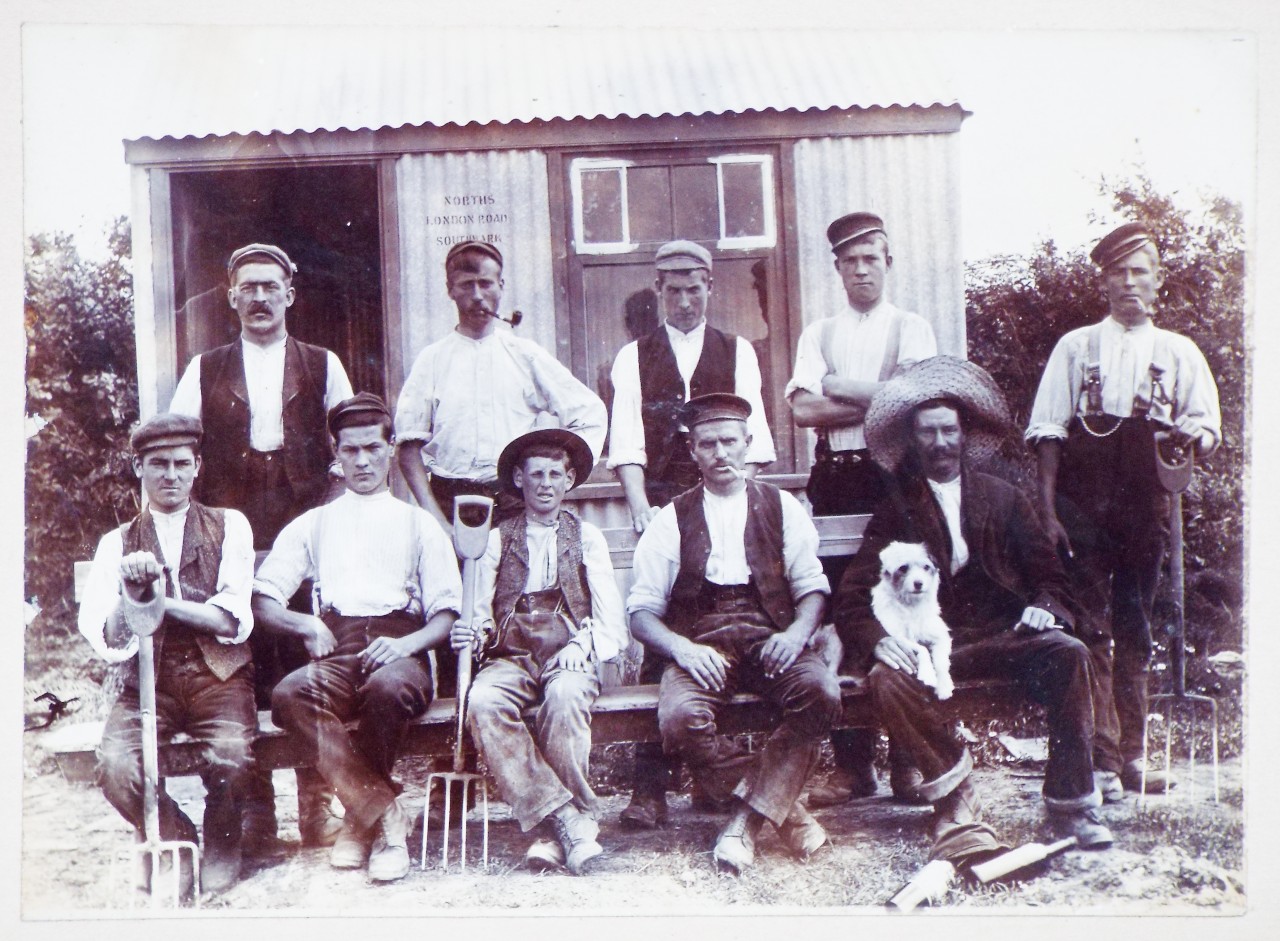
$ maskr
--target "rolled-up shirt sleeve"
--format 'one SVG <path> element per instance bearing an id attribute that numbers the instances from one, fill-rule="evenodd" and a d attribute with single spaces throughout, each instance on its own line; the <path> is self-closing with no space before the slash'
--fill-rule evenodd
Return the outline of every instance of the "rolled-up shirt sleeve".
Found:
<path id="1" fill-rule="evenodd" d="M 327 359 L 325 405 L 326 411 L 354 395 L 352 386 L 341 362 L 337 355 L 332 351 L 328 351 Z"/>
<path id="2" fill-rule="evenodd" d="M 626 612 L 628 616 L 639 610 L 648 611 L 661 618 L 665 615 L 670 594 L 679 570 L 680 538 L 674 505 L 669 504 L 660 510 L 638 541 L 633 556 L 633 584 L 626 601 Z"/>
<path id="3" fill-rule="evenodd" d="M 760 369 L 755 351 L 749 342 L 741 337 L 737 337 L 735 372 L 735 393 L 748 401 L 752 408 L 747 421 L 748 431 L 753 437 L 745 458 L 748 463 L 767 464 L 776 461 L 776 452 L 771 431 L 768 425 L 762 395 L 762 385 Z"/>
<path id="4" fill-rule="evenodd" d="M 1083 356 L 1073 356 L 1072 345 L 1078 345 L 1075 335 L 1067 335 L 1056 344 L 1044 369 L 1033 404 L 1024 438 L 1033 444 L 1044 439 L 1067 439 L 1069 425 L 1077 409 L 1076 392 L 1081 386 L 1082 366 L 1072 360 L 1083 360 Z"/>
<path id="5" fill-rule="evenodd" d="M 398 398 L 394 421 L 394 431 L 398 442 L 417 441 L 425 444 L 432 438 L 435 398 L 435 368 L 434 355 L 436 348 L 433 344 L 420 352 L 413 364 Z"/>
<path id="6" fill-rule="evenodd" d="M 614 390 L 609 437 L 609 453 L 607 465 L 610 470 L 624 464 L 647 465 L 638 361 L 638 345 L 633 341 L 622 348 L 615 359 L 611 372 L 611 379 Z"/>
<path id="7" fill-rule="evenodd" d="M 287 524 L 277 537 L 270 552 L 259 568 L 253 582 L 253 592 L 271 598 L 286 607 L 290 599 L 305 579 L 317 577 L 309 544 L 312 528 L 312 514 L 318 511 L 311 510 Z"/>
<path id="8" fill-rule="evenodd" d="M 105 640 L 105 629 L 108 618 L 113 614 L 119 602 L 121 587 L 119 570 L 123 553 L 121 532 L 115 528 L 100 539 L 87 579 L 82 591 L 77 625 L 80 632 L 103 660 L 113 663 L 123 662 L 133 657 L 137 651 L 137 638 L 131 635 L 126 645 L 120 648 L 109 647 Z"/>
<path id="9" fill-rule="evenodd" d="M 462 585 L 457 559 L 451 542 L 438 522 L 425 511 L 415 508 L 422 546 L 418 569 L 418 576 L 422 598 L 424 623 L 442 611 L 451 611 L 458 615 L 462 609 Z M 492 587 L 487 596 L 492 599 Z"/>
<path id="10" fill-rule="evenodd" d="M 592 615 L 591 642 L 599 661 L 609 661 L 618 656 L 631 642 L 623 610 L 623 603 L 617 587 L 607 542 L 599 529 L 593 525 L 585 522 L 581 524 L 583 559 L 588 587 L 592 598 Z"/>
<path id="11" fill-rule="evenodd" d="M 219 642 L 225 644 L 239 644 L 248 639 L 254 624 L 251 606 L 251 599 L 254 580 L 254 552 L 251 528 L 246 518 L 238 511 L 227 509 L 225 513 L 225 529 L 216 592 L 205 602 L 226 611 L 237 621 L 238 631 L 234 637 L 216 637 Z"/>
<path id="12" fill-rule="evenodd" d="M 825 321 L 821 320 L 804 328 L 798 341 L 795 367 L 792 376 L 785 388 L 784 396 L 789 399 L 796 391 L 806 391 L 816 395 L 822 396 L 822 380 L 829 370 L 820 347 L 819 334 L 824 328 Z"/>
<path id="13" fill-rule="evenodd" d="M 783 513 L 783 547 L 784 563 L 793 601 L 798 601 L 806 595 L 816 592 L 831 595 L 830 585 L 817 554 L 820 540 L 816 527 L 806 511 L 792 495 L 784 491 L 780 493 Z"/>

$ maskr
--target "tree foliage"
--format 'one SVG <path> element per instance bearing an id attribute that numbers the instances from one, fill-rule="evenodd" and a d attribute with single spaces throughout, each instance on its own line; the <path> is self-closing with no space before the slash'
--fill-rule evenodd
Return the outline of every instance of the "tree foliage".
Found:
<path id="1" fill-rule="evenodd" d="M 1141 171 L 1131 179 L 1101 182 L 1099 192 L 1111 200 L 1113 216 L 1093 220 L 1112 227 L 1127 221 L 1145 222 L 1157 239 L 1166 276 L 1154 318 L 1157 325 L 1191 337 L 1204 354 L 1218 385 L 1223 415 L 1223 446 L 1202 465 L 1185 500 L 1187 567 L 1192 576 L 1187 600 L 1189 632 L 1194 622 L 1214 638 L 1200 638 L 1198 646 L 1238 644 L 1242 587 L 1244 511 L 1242 479 L 1249 455 L 1245 434 L 1249 363 L 1245 326 L 1245 243 L 1240 205 L 1221 197 L 1211 198 L 1193 212 L 1158 191 Z M 966 269 L 966 312 L 971 357 L 990 372 L 1005 392 L 1016 421 L 1006 451 L 1028 476 L 1035 462 L 1021 439 L 1044 365 L 1056 341 L 1070 330 L 1101 320 L 1108 311 L 1101 279 L 1084 246 L 1066 251 L 1048 240 L 1027 256 L 1000 256 L 969 264 Z"/>
<path id="2" fill-rule="evenodd" d="M 128 221 L 120 217 L 109 230 L 109 256 L 101 262 L 82 258 L 69 234 L 35 235 L 29 239 L 25 261 L 26 409 L 29 417 L 26 474 L 26 550 L 25 593 L 57 621 L 72 611 L 73 562 L 91 558 L 101 534 L 136 513 L 137 485 L 129 463 L 128 432 L 138 416 L 132 277 L 129 266 L 131 243 Z"/>

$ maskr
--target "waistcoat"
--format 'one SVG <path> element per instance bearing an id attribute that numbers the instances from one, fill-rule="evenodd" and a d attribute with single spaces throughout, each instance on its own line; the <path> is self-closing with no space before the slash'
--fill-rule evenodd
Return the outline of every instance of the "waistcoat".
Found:
<path id="1" fill-rule="evenodd" d="M 587 585 L 582 550 L 582 534 L 580 520 L 572 513 L 562 509 L 558 518 L 559 528 L 556 535 L 558 586 L 563 594 L 567 611 L 576 626 L 592 614 L 591 596 Z M 502 545 L 492 607 L 495 620 L 499 624 L 515 607 L 527 584 L 529 571 L 527 534 L 528 520 L 523 512 L 499 524 Z"/>

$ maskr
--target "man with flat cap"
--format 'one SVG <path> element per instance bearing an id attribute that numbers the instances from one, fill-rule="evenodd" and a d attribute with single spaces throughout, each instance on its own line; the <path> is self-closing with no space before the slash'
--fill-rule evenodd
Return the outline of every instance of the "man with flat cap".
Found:
<path id="1" fill-rule="evenodd" d="M 962 864 L 994 848 L 990 832 L 981 826 L 976 792 L 966 778 L 973 765 L 966 746 L 951 730 L 951 716 L 940 707 L 935 684 L 920 678 L 920 648 L 888 633 L 872 607 L 872 592 L 885 576 L 881 553 L 893 543 L 923 544 L 937 569 L 939 606 L 952 638 L 951 675 L 954 679 L 995 678 L 1016 681 L 1046 710 L 1050 749 L 1042 787 L 1049 822 L 1057 836 L 1075 836 L 1082 847 L 1101 848 L 1113 839 L 1095 811 L 1101 803 L 1092 763 L 1094 744 L 1093 674 L 1087 624 L 1082 622 L 1064 570 L 1030 500 L 1011 484 L 977 469 L 995 454 L 1010 422 L 1007 405 L 993 379 L 980 366 L 943 354 L 916 364 L 888 382 L 873 399 L 866 418 L 866 434 L 872 457 L 893 476 L 890 495 L 878 506 L 836 593 L 834 624 L 855 664 L 867 670 L 872 700 L 896 747 L 908 754 L 923 776 L 918 790 L 933 806 L 934 856 Z"/>
<path id="2" fill-rule="evenodd" d="M 1113 801 L 1121 799 L 1125 789 L 1161 792 L 1170 784 L 1165 775 L 1143 767 L 1143 737 L 1148 711 L 1148 669 L 1152 653 L 1151 615 L 1170 524 L 1170 498 L 1157 476 L 1156 447 L 1159 440 L 1192 447 L 1199 457 L 1212 453 L 1221 441 L 1221 419 L 1216 385 L 1204 357 L 1191 339 L 1153 325 L 1154 308 L 1165 277 L 1155 239 L 1145 225 L 1129 222 L 1105 236 L 1090 253 L 1101 274 L 1110 312 L 1101 322 L 1071 331 L 1058 342 L 1046 364 L 1025 434 L 1038 456 L 1041 514 L 1052 539 L 1066 555 L 1079 598 L 1098 630 L 1115 643 L 1110 657 L 1105 642 L 1099 647 L 1099 768 L 1111 773 L 1103 794 Z"/>
<path id="3" fill-rule="evenodd" d="M 201 469 L 201 425 L 198 419 L 165 412 L 142 423 L 132 435 L 133 465 L 148 501 L 139 516 L 101 538 L 83 595 L 77 625 L 97 653 L 108 662 L 125 664 L 124 688 L 108 716 L 98 754 L 98 779 L 105 796 L 136 829 L 139 841 L 143 838 L 142 732 L 136 659 L 139 644 L 125 613 L 125 592 L 141 603 L 151 597 L 164 618 L 154 635 L 157 732 L 161 742 L 183 731 L 203 746 L 206 760 L 202 776 L 206 788 L 201 875 L 204 892 L 224 891 L 239 878 L 241 859 L 241 789 L 252 762 L 251 743 L 257 726 L 247 639 L 253 627 L 250 596 L 254 557 L 251 532 L 245 517 L 233 509 L 211 509 L 191 499 L 191 489 Z M 162 788 L 158 795 L 161 840 L 196 841 L 196 827 Z M 183 870 L 183 894 L 191 889 L 192 872 Z"/>
<path id="4" fill-rule="evenodd" d="M 469 695 L 467 721 L 474 742 L 523 831 L 540 834 L 526 852 L 526 865 L 537 869 L 564 867 L 576 875 L 604 851 L 597 840 L 599 802 L 588 780 L 591 743 L 591 708 L 600 691 L 599 666 L 617 657 L 630 643 L 607 544 L 600 530 L 561 507 L 566 493 L 592 472 L 592 451 L 580 437 L 565 429 L 536 429 L 508 444 L 498 460 L 501 486 L 521 495 L 524 512 L 491 530 L 487 550 L 479 562 L 475 620 L 456 622 L 450 636 L 455 650 L 475 643 L 483 659 Z M 525 710 L 537 707 L 533 733 L 524 722 Z"/>
<path id="5" fill-rule="evenodd" d="M 830 842 L 822 828 L 797 801 L 842 701 L 836 678 L 807 643 L 823 616 L 829 587 L 817 556 L 818 536 L 811 519 L 796 499 L 774 487 L 747 478 L 749 402 L 724 392 L 691 399 L 681 413 L 702 481 L 659 511 L 637 543 L 633 564 L 635 579 L 626 604 L 634 636 L 668 661 L 660 681 L 658 720 L 664 749 L 683 760 L 711 797 L 732 800 L 732 816 L 716 841 L 712 856 L 719 866 L 738 874 L 754 863 L 756 839 L 766 819 L 774 824 L 786 848 L 803 859 Z M 716 729 L 717 709 L 738 691 L 754 691 L 778 705 L 782 718 L 757 755 L 740 754 Z"/>
<path id="6" fill-rule="evenodd" d="M 706 313 L 712 287 L 712 258 L 707 249 L 693 241 L 679 240 L 666 243 L 655 254 L 655 288 L 665 320 L 657 330 L 621 348 L 612 367 L 613 399 L 608 465 L 621 481 L 636 532 L 642 533 L 661 507 L 700 481 L 700 473 L 689 453 L 678 415 L 688 399 L 715 392 L 735 393 L 751 403 L 749 422 L 751 445 L 746 456 L 749 475 L 776 459 L 771 432 L 765 419 L 759 364 L 749 341 L 709 326 Z M 622 814 L 623 825 L 652 829 L 667 816 L 665 796 L 676 771 L 656 744 L 638 743 L 632 801 Z M 665 664 L 654 654 L 646 655 L 640 678 L 641 683 L 657 683 Z"/>
<path id="7" fill-rule="evenodd" d="M 794 374 L 785 391 L 797 424 L 815 429 L 817 436 L 814 463 L 806 491 L 815 516 L 870 513 L 887 492 L 883 473 L 868 454 L 863 426 L 865 412 L 875 392 L 899 369 L 938 353 L 932 326 L 922 316 L 897 308 L 884 298 L 885 282 L 893 264 L 885 222 L 875 213 L 858 211 L 833 220 L 826 232 L 849 307 L 808 325 L 800 336 Z M 876 736 L 872 730 L 848 729 L 832 734 L 835 769 L 826 783 L 810 790 L 809 806 L 822 807 L 873 794 L 878 790 L 873 766 Z M 898 760 L 897 750 L 891 748 L 891 785 L 895 796 L 913 801 L 917 772 Z M 827 576 L 835 586 L 848 562 L 847 556 L 823 559 Z"/>
<path id="8" fill-rule="evenodd" d="M 259 623 L 303 641 L 312 661 L 283 679 L 272 694 L 272 719 L 304 742 L 320 774 L 334 788 L 345 809 L 344 823 L 329 857 L 334 868 L 365 868 L 373 881 L 394 881 L 408 872 L 407 834 L 410 816 L 397 799 L 399 788 L 390 776 L 405 725 L 424 713 L 432 697 L 432 673 L 427 651 L 445 641 L 460 609 L 461 582 L 451 542 L 431 515 L 392 496 L 387 483 L 394 454 L 391 413 L 379 397 L 362 392 L 329 410 L 328 425 L 334 450 L 342 466 L 346 490 L 338 499 L 305 513 L 284 528 L 253 583 L 253 609 Z M 286 602 L 306 579 L 313 580 L 317 615 L 287 610 Z"/>
<path id="9" fill-rule="evenodd" d="M 294 302 L 296 265 L 281 247 L 256 242 L 235 250 L 227 261 L 228 301 L 241 323 L 239 340 L 195 357 L 184 372 L 171 401 L 170 411 L 201 418 L 206 434 L 205 462 L 197 493 L 206 504 L 240 509 L 252 527 L 255 549 L 264 554 L 286 523 L 325 500 L 332 458 L 324 422 L 325 411 L 353 394 L 342 364 L 333 352 L 288 336 L 285 313 Z M 302 652 L 264 629 L 253 633 L 250 641 L 255 667 L 255 698 L 260 708 L 268 708 L 273 685 L 304 660 Z M 309 769 L 298 769 L 299 826 L 303 845 L 329 845 L 337 833 L 337 819 L 328 812 L 332 795 Z M 255 773 L 246 810 L 247 852 L 259 852 L 275 845 L 276 820 L 270 771 Z"/>
<path id="10" fill-rule="evenodd" d="M 448 529 L 452 527 L 453 499 L 457 494 L 480 494 L 495 499 L 495 522 L 521 513 L 521 500 L 498 485 L 497 460 L 504 445 L 547 421 L 546 415 L 583 438 L 597 457 L 602 452 L 608 419 L 603 402 L 553 356 L 531 341 L 516 336 L 500 319 L 498 311 L 503 291 L 503 257 L 496 245 L 468 240 L 450 248 L 445 265 L 447 290 L 458 311 L 458 327 L 442 339 L 425 347 L 415 360 L 397 403 L 395 430 L 400 447 L 399 466 L 415 499 Z"/>

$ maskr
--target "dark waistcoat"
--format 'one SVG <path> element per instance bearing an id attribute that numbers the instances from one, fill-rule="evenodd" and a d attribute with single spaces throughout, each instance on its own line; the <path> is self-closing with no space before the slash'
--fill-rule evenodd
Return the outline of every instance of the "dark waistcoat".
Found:
<path id="1" fill-rule="evenodd" d="M 637 347 L 647 468 L 646 477 L 651 480 L 662 480 L 672 459 L 687 462 L 689 457 L 680 432 L 679 410 L 685 402 L 685 388 L 665 326 L 638 340 Z M 716 392 L 735 393 L 736 337 L 706 325 L 702 352 L 690 382 L 690 397 Z"/>
<path id="2" fill-rule="evenodd" d="M 592 614 L 591 599 L 583 560 L 581 523 L 573 513 L 561 509 L 557 537 L 557 578 L 569 617 L 576 626 Z M 499 525 L 502 546 L 492 608 L 496 622 L 500 624 L 514 609 L 527 584 L 529 571 L 527 535 L 528 521 L 523 512 Z"/>
<path id="3" fill-rule="evenodd" d="M 746 480 L 748 511 L 745 532 L 745 554 L 751 577 L 763 610 L 778 630 L 785 630 L 794 620 L 795 614 L 784 562 L 782 508 L 780 492 L 772 485 Z M 669 599 L 666 621 L 671 630 L 689 637 L 698 611 L 697 601 L 702 589 L 711 548 L 710 534 L 703 507 L 703 486 L 699 485 L 674 499 L 681 542 L 680 567 Z"/>

